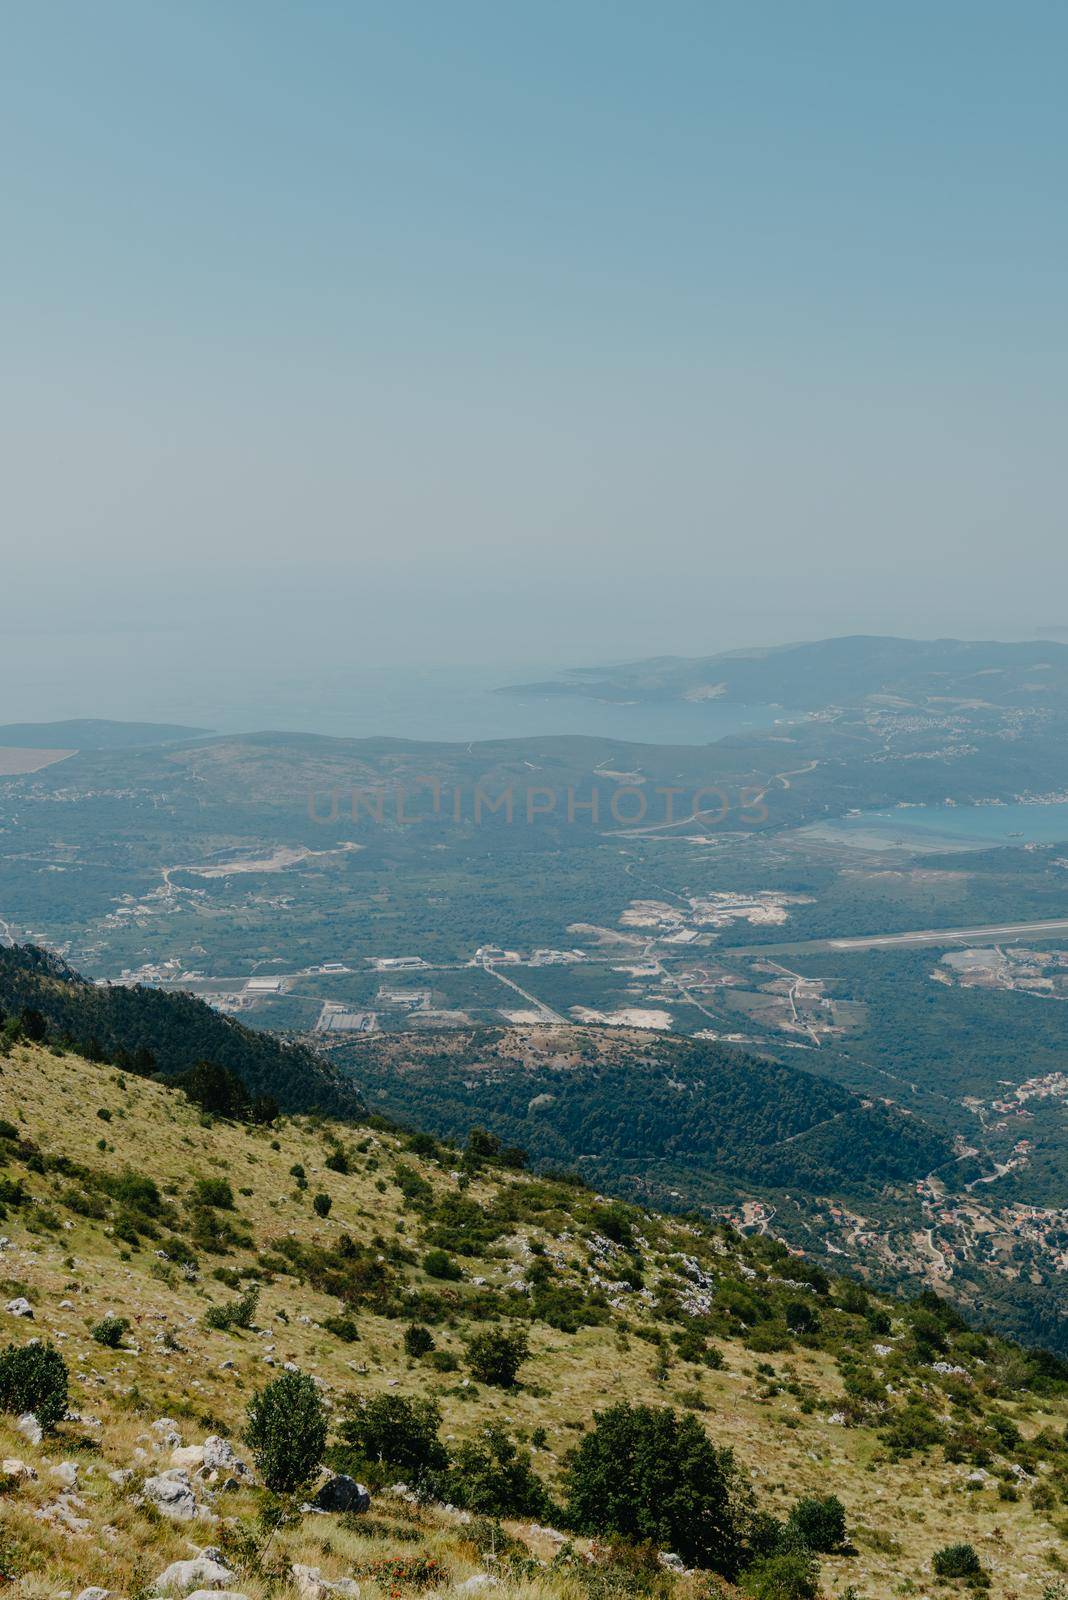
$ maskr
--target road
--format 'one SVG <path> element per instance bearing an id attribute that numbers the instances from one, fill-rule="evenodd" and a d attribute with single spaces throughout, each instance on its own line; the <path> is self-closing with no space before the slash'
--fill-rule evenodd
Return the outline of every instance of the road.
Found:
<path id="1" fill-rule="evenodd" d="M 552 1009 L 543 1001 L 523 988 L 488 961 L 484 960 L 481 964 L 486 972 L 496 978 L 523 998 L 532 1007 L 540 1013 L 542 1021 L 547 1025 L 560 1026 L 568 1026 L 568 1020 Z"/>
<path id="2" fill-rule="evenodd" d="M 806 941 L 744 946 L 721 946 L 724 955 L 773 955 L 781 952 L 795 954 L 832 950 L 853 951 L 901 946 L 948 945 L 964 942 L 975 945 L 996 944 L 1003 939 L 1036 936 L 1068 937 L 1068 917 L 1053 919 L 955 928 L 927 929 L 891 934 L 877 934 L 853 937 L 831 937 Z"/>
<path id="3" fill-rule="evenodd" d="M 983 942 L 997 942 L 1002 938 L 1036 934 L 1068 933 L 1068 918 L 1041 921 L 1001 924 L 959 929 L 931 929 L 895 935 L 882 935 L 857 938 L 840 938 L 827 941 L 832 949 L 860 949 L 899 945 L 952 943 L 962 940 L 974 943 Z"/>

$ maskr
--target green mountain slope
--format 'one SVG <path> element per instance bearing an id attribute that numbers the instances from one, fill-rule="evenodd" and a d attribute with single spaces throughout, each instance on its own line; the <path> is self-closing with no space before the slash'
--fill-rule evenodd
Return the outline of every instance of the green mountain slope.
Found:
<path id="1" fill-rule="evenodd" d="M 0 1351 L 0 1581 L 22 1600 L 99 1588 L 129 1600 L 206 1583 L 251 1600 L 470 1594 L 492 1587 L 499 1600 L 719 1600 L 852 1593 L 874 1600 L 931 1592 L 948 1547 L 997 1594 L 1040 1600 L 1056 1595 L 1068 1494 L 1068 1366 L 967 1327 L 938 1297 L 887 1301 L 764 1238 L 601 1200 L 587 1187 L 523 1173 L 482 1134 L 460 1148 L 390 1130 L 295 1116 L 261 1128 L 206 1117 L 172 1088 L 24 1040 L 10 1029 L 0 1044 Z M 285 1456 L 310 1408 L 319 1421 L 298 1491 L 268 1493 L 278 1460 L 247 1427 L 278 1380 L 289 1399 L 272 1439 Z M 371 1489 L 370 1508 L 339 1514 L 302 1509 L 324 1481 L 328 1469 L 352 1472 Z M 36 1387 L 42 1434 L 25 1419 L 28 1391 L 46 1369 L 53 1387 Z"/>
<path id="2" fill-rule="evenodd" d="M 553 1030 L 542 1049 L 520 1031 L 485 1029 L 458 1035 L 384 1037 L 355 1046 L 345 1057 L 370 1104 L 455 1138 L 477 1120 L 507 1143 L 523 1145 L 537 1160 L 581 1169 L 591 1180 L 610 1183 L 627 1174 L 655 1172 L 657 1162 L 714 1175 L 727 1183 L 806 1187 L 865 1194 L 924 1175 L 952 1157 L 950 1142 L 923 1121 L 880 1102 L 866 1101 L 827 1079 L 714 1043 L 674 1037 L 604 1035 L 604 1030 Z"/>
<path id="3" fill-rule="evenodd" d="M 284 1110 L 319 1109 L 340 1116 L 358 1116 L 363 1106 L 351 1083 L 344 1081 L 308 1049 L 249 1029 L 190 996 L 138 986 L 98 985 L 87 982 L 57 957 L 30 945 L 0 950 L 0 1011 L 16 1017 L 28 1009 L 40 1013 L 50 1032 L 107 1056 L 150 1051 L 156 1070 L 168 1077 L 187 1071 L 198 1061 L 207 1060 L 238 1075 L 251 1095 L 271 1095 Z"/>

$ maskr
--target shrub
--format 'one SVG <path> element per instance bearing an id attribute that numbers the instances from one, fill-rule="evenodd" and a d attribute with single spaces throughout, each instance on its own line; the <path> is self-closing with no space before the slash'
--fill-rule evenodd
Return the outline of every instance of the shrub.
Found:
<path id="1" fill-rule="evenodd" d="M 433 1401 L 387 1393 L 360 1397 L 351 1415 L 339 1426 L 338 1433 L 344 1449 L 331 1451 L 331 1459 L 342 1471 L 363 1462 L 386 1467 L 404 1474 L 408 1481 L 417 1482 L 429 1474 L 443 1471 L 449 1459 L 439 1437 L 441 1413 Z"/>
<path id="2" fill-rule="evenodd" d="M 746 1592 L 756 1600 L 816 1600 L 819 1592 L 819 1567 L 808 1552 L 784 1552 L 763 1558 L 753 1564 L 746 1573 L 743 1582 Z"/>
<path id="3" fill-rule="evenodd" d="M 981 1575 L 982 1569 L 979 1557 L 972 1544 L 963 1542 L 943 1547 L 933 1555 L 933 1572 L 939 1577 L 973 1579 Z"/>
<path id="4" fill-rule="evenodd" d="M 351 1317 L 341 1315 L 324 1318 L 321 1325 L 326 1330 L 347 1344 L 359 1340 L 359 1331 L 356 1323 Z"/>
<path id="5" fill-rule="evenodd" d="M 634 1242 L 632 1215 L 624 1205 L 618 1202 L 614 1202 L 609 1205 L 597 1208 L 592 1212 L 590 1220 L 595 1232 L 627 1249 L 633 1248 Z"/>
<path id="6" fill-rule="evenodd" d="M 460 1266 L 450 1258 L 444 1250 L 436 1248 L 427 1251 L 423 1259 L 423 1266 L 428 1275 L 437 1279 L 451 1281 L 458 1281 L 462 1275 Z"/>
<path id="7" fill-rule="evenodd" d="M 787 1326 L 792 1332 L 804 1335 L 816 1332 L 820 1326 L 820 1319 L 817 1311 L 805 1301 L 798 1300 L 787 1303 L 784 1310 L 784 1316 Z"/>
<path id="8" fill-rule="evenodd" d="M 251 1284 L 239 1298 L 226 1304 L 211 1306 L 205 1314 L 204 1320 L 207 1327 L 221 1331 L 226 1331 L 236 1328 L 249 1329 L 252 1325 L 260 1295 L 259 1285 Z"/>
<path id="9" fill-rule="evenodd" d="M 455 1354 L 451 1351 L 434 1349 L 428 1356 L 428 1364 L 435 1370 L 441 1372 L 454 1372 L 459 1370 L 459 1363 Z"/>
<path id="10" fill-rule="evenodd" d="M 485 1426 L 475 1440 L 461 1443 L 446 1479 L 446 1490 L 451 1500 L 469 1510 L 487 1516 L 545 1517 L 550 1511 L 549 1496 L 533 1469 L 529 1452 L 521 1450 L 500 1424 L 490 1423 Z"/>
<path id="11" fill-rule="evenodd" d="M 325 1159 L 324 1164 L 326 1169 L 341 1175 L 349 1174 L 350 1168 L 348 1159 L 344 1150 L 339 1146 L 332 1149 Z"/>
<path id="12" fill-rule="evenodd" d="M 332 1200 L 330 1195 L 324 1192 L 318 1192 L 313 1197 L 313 1208 L 317 1216 L 324 1219 L 329 1215 L 332 1207 Z"/>
<path id="13" fill-rule="evenodd" d="M 130 1326 L 128 1319 L 111 1315 L 107 1315 L 98 1322 L 91 1330 L 91 1337 L 99 1344 L 107 1348 L 115 1349 L 120 1347 L 123 1339 Z"/>
<path id="14" fill-rule="evenodd" d="M 831 1554 L 845 1549 L 848 1543 L 845 1508 L 836 1495 L 824 1497 L 805 1497 L 798 1500 L 789 1515 L 788 1526 L 810 1551 Z"/>
<path id="15" fill-rule="evenodd" d="M 325 1415 L 316 1386 L 308 1375 L 287 1373 L 258 1392 L 249 1403 L 245 1438 L 252 1450 L 260 1474 L 267 1488 L 278 1494 L 291 1494 L 309 1484 L 316 1474 L 322 1461 L 327 1431 Z"/>
<path id="16" fill-rule="evenodd" d="M 418 1359 L 432 1351 L 435 1343 L 433 1337 L 428 1328 L 417 1324 L 413 1324 L 406 1328 L 403 1338 L 405 1352 L 411 1358 Z"/>
<path id="17" fill-rule="evenodd" d="M 717 1451 L 694 1416 L 677 1414 L 673 1409 L 631 1405 L 623 1402 L 595 1415 L 595 1424 L 569 1459 L 565 1478 L 568 1517 L 578 1531 L 654 1541 L 659 1548 L 674 1550 L 689 1564 L 712 1567 L 730 1578 L 736 1572 L 741 1549 L 736 1504 L 736 1472 L 730 1451 Z"/>
<path id="18" fill-rule="evenodd" d="M 199 1207 L 229 1210 L 234 1209 L 234 1197 L 230 1183 L 224 1178 L 198 1178 L 192 1186 L 191 1196 L 192 1204 Z"/>
<path id="19" fill-rule="evenodd" d="M 0 1411 L 18 1415 L 25 1412 L 34 1412 L 43 1429 L 51 1429 L 66 1416 L 68 1401 L 68 1372 L 65 1362 L 53 1346 L 34 1343 L 19 1348 L 9 1345 L 0 1355 Z"/>
<path id="20" fill-rule="evenodd" d="M 529 1348 L 525 1334 L 520 1330 L 511 1333 L 498 1329 L 490 1329 L 471 1340 L 468 1346 L 468 1362 L 472 1375 L 480 1382 L 504 1388 L 512 1387 L 515 1383 L 519 1367 L 527 1359 Z"/>

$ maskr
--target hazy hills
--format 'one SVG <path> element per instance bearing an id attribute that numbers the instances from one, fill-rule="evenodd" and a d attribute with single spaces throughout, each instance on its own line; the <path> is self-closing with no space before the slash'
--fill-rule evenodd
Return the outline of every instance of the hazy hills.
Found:
<path id="1" fill-rule="evenodd" d="M 1068 643 L 1047 641 L 1017 642 L 939 640 L 925 641 L 873 636 L 852 636 L 764 649 L 743 650 L 692 658 L 662 657 L 605 668 L 572 669 L 555 681 L 507 687 L 504 693 L 577 695 L 610 700 L 719 700 L 753 705 L 771 704 L 792 710 L 815 710 L 829 705 L 854 706 L 880 699 L 933 706 L 986 704 L 1001 707 L 1065 706 L 1068 702 Z"/>
<path id="2" fill-rule="evenodd" d="M 75 719 L 46 722 L 0 725 L 0 746 L 97 751 L 116 751 L 178 742 L 206 734 L 208 730 L 200 727 L 100 719 Z"/>

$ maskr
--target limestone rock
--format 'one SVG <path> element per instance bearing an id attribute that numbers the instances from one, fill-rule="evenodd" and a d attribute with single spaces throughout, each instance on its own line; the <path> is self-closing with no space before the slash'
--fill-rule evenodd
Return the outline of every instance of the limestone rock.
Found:
<path id="1" fill-rule="evenodd" d="M 312 1502 L 313 1509 L 325 1512 L 363 1512 L 369 1508 L 371 1501 L 369 1491 L 361 1484 L 344 1474 L 337 1474 L 326 1481 L 319 1489 Z"/>
<path id="2" fill-rule="evenodd" d="M 30 1443 L 34 1445 L 39 1445 L 43 1437 L 43 1430 L 36 1416 L 31 1411 L 20 1415 L 16 1424 L 19 1433 Z"/>
<path id="3" fill-rule="evenodd" d="M 154 1589 L 161 1595 L 177 1595 L 184 1596 L 199 1586 L 202 1589 L 219 1590 L 234 1579 L 235 1574 L 223 1564 L 211 1558 L 202 1555 L 193 1559 L 177 1561 L 168 1566 L 155 1580 Z"/>
<path id="4" fill-rule="evenodd" d="M 198 1508 L 187 1474 L 183 1469 L 175 1469 L 147 1479 L 144 1485 L 145 1496 L 163 1516 L 175 1521 L 191 1521 L 198 1515 Z"/>

